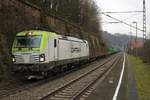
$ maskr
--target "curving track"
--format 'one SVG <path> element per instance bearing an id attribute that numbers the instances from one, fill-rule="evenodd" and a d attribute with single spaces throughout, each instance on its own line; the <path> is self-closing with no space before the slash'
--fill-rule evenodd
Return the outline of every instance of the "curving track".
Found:
<path id="1" fill-rule="evenodd" d="M 79 100 L 80 95 L 83 93 L 90 87 L 98 80 L 104 76 L 108 71 L 110 71 L 113 66 L 114 65 L 119 61 L 119 57 L 118 56 L 114 58 L 110 60 L 109 60 L 103 64 L 102 65 L 98 65 L 97 67 L 82 75 L 75 79 L 70 81 L 57 89 L 54 91 L 49 93 L 48 92 L 46 96 L 40 98 L 42 99 L 39 100 L 76 100 L 78 98 Z"/>

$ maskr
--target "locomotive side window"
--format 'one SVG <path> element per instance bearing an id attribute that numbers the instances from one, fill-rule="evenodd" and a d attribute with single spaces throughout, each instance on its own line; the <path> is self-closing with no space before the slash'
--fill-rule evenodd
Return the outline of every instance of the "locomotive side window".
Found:
<path id="1" fill-rule="evenodd" d="M 54 47 L 58 46 L 57 45 L 57 41 L 58 40 L 54 39 Z"/>

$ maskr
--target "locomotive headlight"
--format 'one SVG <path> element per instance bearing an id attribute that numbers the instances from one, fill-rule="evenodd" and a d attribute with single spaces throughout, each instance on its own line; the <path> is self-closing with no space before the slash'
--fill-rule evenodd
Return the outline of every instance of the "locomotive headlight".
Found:
<path id="1" fill-rule="evenodd" d="M 15 62 L 16 62 L 15 56 L 12 56 L 12 61 Z"/>
<path id="2" fill-rule="evenodd" d="M 40 59 L 40 62 L 44 62 L 44 58 L 42 56 Z"/>
<path id="3" fill-rule="evenodd" d="M 41 54 L 39 57 L 39 61 L 42 62 L 46 61 L 45 60 L 45 54 Z"/>
<path id="4" fill-rule="evenodd" d="M 14 58 L 11 59 L 13 60 L 11 61 L 16 62 L 16 59 Z"/>

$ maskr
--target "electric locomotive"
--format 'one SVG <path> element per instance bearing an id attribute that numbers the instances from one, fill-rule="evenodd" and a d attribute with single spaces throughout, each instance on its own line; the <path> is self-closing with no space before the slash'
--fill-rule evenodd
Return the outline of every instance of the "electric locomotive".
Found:
<path id="1" fill-rule="evenodd" d="M 16 35 L 12 48 L 12 59 L 13 65 L 12 70 L 17 73 L 20 73 L 27 77 L 28 79 L 35 78 L 42 78 L 45 76 L 47 76 L 47 73 L 53 71 L 61 71 L 64 67 L 66 65 L 70 65 L 76 63 L 87 61 L 89 60 L 89 45 L 87 41 L 73 37 L 58 35 L 57 33 L 44 31 L 38 30 L 31 30 L 27 31 L 20 32 Z"/>

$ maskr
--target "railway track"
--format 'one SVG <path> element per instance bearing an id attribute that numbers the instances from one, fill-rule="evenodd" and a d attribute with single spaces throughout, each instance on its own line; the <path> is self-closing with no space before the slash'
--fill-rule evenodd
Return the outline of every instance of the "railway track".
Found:
<path id="1" fill-rule="evenodd" d="M 41 81 L 34 82 L 30 84 L 31 83 L 26 84 L 22 84 L 19 88 L 19 86 L 17 86 L 13 88 L 11 86 L 10 90 L 8 86 L 7 90 L 3 89 L 0 88 L 0 91 L 4 91 L 2 92 L 0 92 L 0 98 L 7 97 L 10 95 L 16 94 L 25 90 L 27 90 L 31 89 L 35 87 L 38 87 L 52 80 L 56 80 L 57 78 L 62 77 L 76 70 L 79 70 L 77 69 L 73 69 L 75 70 L 71 70 L 67 72 L 60 74 L 59 74 L 54 77 L 49 78 Z M 105 64 L 112 60 L 112 59 L 114 56 L 111 57 L 106 59 L 102 61 L 102 63 L 98 66 L 105 66 Z M 50 93 L 46 93 L 49 95 L 52 95 L 50 94 L 54 93 L 54 91 Z M 39 99 L 45 99 L 46 97 L 45 95 L 44 98 L 42 97 Z M 85 74 L 92 73 L 90 71 L 87 73 Z M 73 84 L 75 81 L 76 80 L 72 80 Z M 97 69 L 93 69 L 93 71 L 95 70 Z M 57 89 L 55 92 L 58 91 Z M 74 85 L 77 86 L 79 85 Z M 82 77 L 84 77 L 83 75 Z M 68 84 L 69 86 L 69 83 Z"/>
<path id="2" fill-rule="evenodd" d="M 40 98 L 40 100 L 75 100 L 85 91 L 91 86 L 107 72 L 112 68 L 114 64 L 115 64 L 119 61 L 119 57 L 118 56 L 114 59 L 111 59 L 111 62 L 110 60 L 106 63 L 105 63 L 102 65 L 100 65 L 86 73 L 82 75 L 77 78 L 72 80 L 58 88 L 52 92 L 48 93 L 47 92 L 45 96 Z"/>

